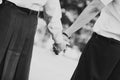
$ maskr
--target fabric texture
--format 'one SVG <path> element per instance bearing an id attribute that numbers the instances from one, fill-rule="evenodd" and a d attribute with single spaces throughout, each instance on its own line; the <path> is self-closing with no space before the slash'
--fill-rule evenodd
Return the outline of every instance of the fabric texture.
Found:
<path id="1" fill-rule="evenodd" d="M 102 36 L 95 33 L 93 33 L 93 35 L 91 39 L 90 39 L 83 52 L 80 59 L 77 67 L 71 79 L 72 80 L 120 80 L 120 75 L 119 77 L 120 73 L 120 41 L 115 40 L 111 38 L 107 38 Z"/>
<path id="2" fill-rule="evenodd" d="M 106 6 L 107 5 L 112 1 L 114 0 L 101 0 L 102 3 Z"/>
<path id="3" fill-rule="evenodd" d="M 32 51 L 34 38 L 37 22 L 37 16 L 28 14 L 20 10 L 15 6 L 13 5 L 3 4 L 1 5 L 0 6 L 0 80 L 28 80 L 29 70 L 30 63 L 32 54 Z"/>

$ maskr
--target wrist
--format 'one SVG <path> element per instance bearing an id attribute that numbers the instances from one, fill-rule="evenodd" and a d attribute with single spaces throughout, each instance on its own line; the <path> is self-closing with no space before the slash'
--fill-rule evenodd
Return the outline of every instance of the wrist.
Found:
<path id="1" fill-rule="evenodd" d="M 58 43 L 63 43 L 64 39 L 63 40 L 63 35 L 61 34 L 56 34 L 58 35 L 53 35 L 53 39 L 55 43 L 60 44 Z"/>
<path id="2" fill-rule="evenodd" d="M 72 38 L 70 37 L 64 32 L 61 34 L 65 35 L 68 39 Z"/>

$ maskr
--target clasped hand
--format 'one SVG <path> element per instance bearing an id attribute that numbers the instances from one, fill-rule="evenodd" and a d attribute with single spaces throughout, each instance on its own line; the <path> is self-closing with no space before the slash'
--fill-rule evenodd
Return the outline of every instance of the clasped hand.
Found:
<path id="1" fill-rule="evenodd" d="M 63 35 L 63 41 L 62 41 L 59 43 L 55 42 L 53 45 L 53 50 L 57 56 L 58 54 L 59 56 L 59 53 L 63 51 L 64 53 L 66 50 L 68 45 L 70 45 L 69 41 L 70 43 L 70 41 L 67 36 Z"/>

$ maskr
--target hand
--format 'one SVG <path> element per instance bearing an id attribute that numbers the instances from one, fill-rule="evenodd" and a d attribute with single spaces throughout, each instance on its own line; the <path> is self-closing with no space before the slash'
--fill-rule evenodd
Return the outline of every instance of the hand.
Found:
<path id="1" fill-rule="evenodd" d="M 71 45 L 69 43 L 70 41 L 67 36 L 63 34 L 63 42 L 59 43 L 54 43 L 53 46 L 53 50 L 57 56 L 61 51 L 65 52 L 68 45 Z"/>
<path id="2" fill-rule="evenodd" d="M 63 42 L 64 43 L 54 43 L 53 46 L 53 50 L 57 56 L 58 54 L 59 56 L 59 53 L 63 51 L 64 53 L 67 47 L 67 44 Z"/>

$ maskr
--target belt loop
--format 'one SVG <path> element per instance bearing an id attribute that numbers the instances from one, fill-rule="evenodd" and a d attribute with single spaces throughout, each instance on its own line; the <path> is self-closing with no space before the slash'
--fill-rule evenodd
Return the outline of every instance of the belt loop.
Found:
<path id="1" fill-rule="evenodd" d="M 39 8 L 37 16 L 37 18 L 39 18 L 40 10 L 41 12 L 40 8 Z"/>
<path id="2" fill-rule="evenodd" d="M 39 18 L 40 11 L 38 11 L 37 18 Z"/>
<path id="3" fill-rule="evenodd" d="M 29 15 L 31 15 L 32 11 L 33 10 L 30 10 Z"/>
<path id="4" fill-rule="evenodd" d="M 93 32 L 93 37 L 94 35 L 97 40 L 98 36 L 96 32 Z"/>
<path id="5" fill-rule="evenodd" d="M 6 1 L 7 0 L 2 0 L 2 4 L 4 4 Z"/>

